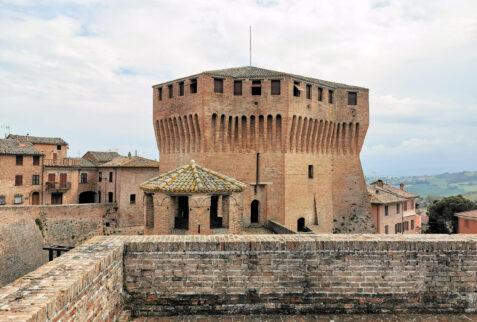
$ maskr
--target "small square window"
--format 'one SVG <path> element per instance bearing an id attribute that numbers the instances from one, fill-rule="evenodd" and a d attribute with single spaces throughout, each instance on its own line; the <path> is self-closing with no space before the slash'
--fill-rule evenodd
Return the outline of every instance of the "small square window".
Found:
<path id="1" fill-rule="evenodd" d="M 184 82 L 179 82 L 179 94 L 180 96 L 184 96 Z"/>
<path id="2" fill-rule="evenodd" d="M 57 145 L 57 149 L 59 152 L 62 148 L 61 145 Z"/>
<path id="3" fill-rule="evenodd" d="M 279 95 L 281 94 L 280 81 L 281 80 L 271 80 L 271 95 Z"/>
<path id="4" fill-rule="evenodd" d="M 318 87 L 318 101 L 323 101 L 323 89 L 322 87 Z"/>
<path id="5" fill-rule="evenodd" d="M 22 166 L 23 164 L 23 156 L 21 155 L 17 155 L 16 158 L 16 165 L 18 166 Z"/>
<path id="6" fill-rule="evenodd" d="M 22 184 L 22 175 L 16 175 L 15 178 L 15 186 L 21 186 Z"/>
<path id="7" fill-rule="evenodd" d="M 5 205 L 6 204 L 6 200 L 5 196 L 1 195 L 3 196 L 0 196 L 0 205 Z"/>
<path id="8" fill-rule="evenodd" d="M 191 79 L 190 82 L 190 93 L 192 94 L 197 93 L 197 79 Z"/>
<path id="9" fill-rule="evenodd" d="M 172 98 L 173 96 L 173 85 L 171 84 L 172 85 L 168 85 L 168 94 L 169 96 L 167 97 Z"/>
<path id="10" fill-rule="evenodd" d="M 234 96 L 241 96 L 242 94 L 242 81 L 240 80 L 235 80 L 234 83 Z"/>
<path id="11" fill-rule="evenodd" d="M 313 165 L 309 165 L 308 168 L 308 177 L 309 179 L 313 179 L 314 175 Z"/>
<path id="12" fill-rule="evenodd" d="M 357 92 L 348 92 L 348 105 L 357 105 Z"/>
<path id="13" fill-rule="evenodd" d="M 296 81 L 294 81 L 293 91 L 293 95 L 296 97 L 300 97 L 301 93 L 300 93 L 301 91 L 300 86 L 300 82 Z"/>
<path id="14" fill-rule="evenodd" d="M 33 165 L 35 166 L 40 165 L 40 157 L 38 156 L 33 156 Z"/>
<path id="15" fill-rule="evenodd" d="M 333 90 L 329 90 L 328 92 L 329 104 L 333 104 L 334 102 L 333 93 L 334 95 Z"/>
<path id="16" fill-rule="evenodd" d="M 163 91 L 162 87 L 159 87 L 157 90 L 158 100 L 161 101 L 162 99 Z"/>
<path id="17" fill-rule="evenodd" d="M 214 92 L 217 93 L 223 93 L 223 79 L 220 79 L 214 78 Z"/>
<path id="18" fill-rule="evenodd" d="M 311 92 L 312 86 L 309 84 L 307 84 L 306 87 L 306 97 L 307 99 L 311 99 L 312 97 L 312 90 Z"/>
<path id="19" fill-rule="evenodd" d="M 261 81 L 259 80 L 256 80 L 252 81 L 252 86 L 251 91 L 252 95 L 257 95 L 257 96 L 261 95 Z"/>
<path id="20" fill-rule="evenodd" d="M 14 198 L 14 204 L 22 204 L 23 200 L 22 195 L 15 195 Z"/>
<path id="21" fill-rule="evenodd" d="M 130 204 L 135 204 L 136 202 L 136 195 L 134 194 L 130 194 Z"/>
<path id="22" fill-rule="evenodd" d="M 38 175 L 33 175 L 32 178 L 32 185 L 39 185 L 40 183 L 40 176 Z"/>

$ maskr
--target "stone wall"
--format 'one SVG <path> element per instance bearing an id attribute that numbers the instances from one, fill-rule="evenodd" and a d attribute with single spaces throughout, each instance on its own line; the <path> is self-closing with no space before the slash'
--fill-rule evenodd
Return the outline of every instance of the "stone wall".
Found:
<path id="1" fill-rule="evenodd" d="M 371 313 L 442 313 L 477 312 L 477 235 L 401 235 L 397 236 L 357 235 L 263 235 L 169 236 L 100 236 L 93 239 L 0 290 L 0 319 L 31 320 L 41 321 L 54 319 L 101 320 L 115 317 L 123 305 L 135 316 L 153 316 L 195 314 L 244 314 Z"/>
<path id="2" fill-rule="evenodd" d="M 297 232 L 290 229 L 272 220 L 268 220 L 267 224 L 267 228 L 277 234 L 297 234 Z"/>

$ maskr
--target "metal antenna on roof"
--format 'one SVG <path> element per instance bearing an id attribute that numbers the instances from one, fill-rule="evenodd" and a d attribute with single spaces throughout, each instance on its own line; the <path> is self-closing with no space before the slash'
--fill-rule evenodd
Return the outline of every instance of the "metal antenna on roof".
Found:
<path id="1" fill-rule="evenodd" d="M 252 38 L 251 26 L 249 26 L 249 43 L 250 41 L 249 45 L 250 55 L 249 54 L 250 58 L 250 66 L 252 66 L 252 43 L 251 36 Z"/>

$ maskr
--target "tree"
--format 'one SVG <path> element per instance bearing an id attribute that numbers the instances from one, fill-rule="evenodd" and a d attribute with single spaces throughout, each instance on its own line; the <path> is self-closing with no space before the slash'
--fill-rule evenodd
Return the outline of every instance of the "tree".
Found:
<path id="1" fill-rule="evenodd" d="M 453 214 L 460 212 L 477 209 L 477 204 L 459 195 L 457 196 L 452 196 L 446 197 L 428 206 L 427 213 L 429 220 L 429 227 L 426 233 L 457 233 L 457 219 Z"/>

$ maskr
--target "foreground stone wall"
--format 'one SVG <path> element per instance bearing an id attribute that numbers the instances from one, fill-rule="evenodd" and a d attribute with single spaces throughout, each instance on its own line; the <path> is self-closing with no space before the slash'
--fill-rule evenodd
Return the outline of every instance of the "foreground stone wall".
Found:
<path id="1" fill-rule="evenodd" d="M 98 236 L 0 290 L 0 320 L 97 320 L 114 319 L 123 305 L 135 316 L 153 316 L 195 314 L 257 314 L 286 313 L 296 314 L 319 313 L 401 313 L 438 313 L 477 312 L 477 235 L 407 235 L 403 236 L 351 235 L 252 235 L 169 236 Z"/>

